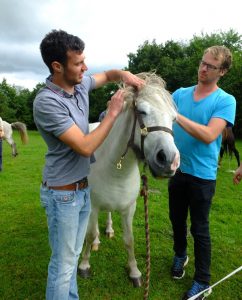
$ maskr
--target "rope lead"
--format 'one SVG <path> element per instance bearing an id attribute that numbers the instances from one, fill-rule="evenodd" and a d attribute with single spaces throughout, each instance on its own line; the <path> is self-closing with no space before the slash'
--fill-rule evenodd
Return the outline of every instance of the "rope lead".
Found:
<path id="1" fill-rule="evenodd" d="M 148 298 L 149 291 L 150 273 L 150 243 L 149 228 L 148 209 L 148 186 L 147 182 L 148 182 L 147 176 L 143 175 L 141 176 L 142 182 L 142 189 L 140 193 L 141 197 L 142 195 L 144 199 L 144 203 L 145 221 L 145 226 L 146 246 L 146 276 L 145 285 L 144 296 L 144 300 L 147 300 Z"/>

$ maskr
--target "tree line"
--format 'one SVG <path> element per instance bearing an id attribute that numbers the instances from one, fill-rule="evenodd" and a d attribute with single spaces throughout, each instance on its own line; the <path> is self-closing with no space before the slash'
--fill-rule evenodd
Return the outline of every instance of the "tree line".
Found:
<path id="1" fill-rule="evenodd" d="M 159 75 L 166 81 L 168 90 L 172 93 L 179 87 L 185 87 L 193 85 L 197 83 L 197 73 L 199 62 L 202 56 L 204 49 L 213 45 L 223 45 L 229 48 L 233 55 L 233 62 L 232 67 L 226 75 L 219 82 L 219 86 L 236 98 L 237 102 L 236 119 L 234 129 L 235 136 L 242 139 L 242 42 L 241 35 L 232 29 L 226 32 L 218 32 L 210 34 L 206 34 L 194 35 L 192 39 L 188 41 L 175 41 L 171 40 L 164 43 L 158 44 L 155 39 L 152 42 L 146 41 L 138 47 L 136 53 L 128 53 L 128 65 L 125 69 L 135 73 L 155 71 Z M 14 86 L 8 84 L 5 78 L 0 84 L 0 116 L 5 120 L 11 123 L 18 121 L 26 123 L 28 129 L 36 129 L 33 119 L 33 101 L 39 89 L 45 85 L 40 82 L 31 92 L 27 89 L 18 89 Z M 96 122 L 100 113 L 106 108 L 106 104 L 112 94 L 118 87 L 116 84 L 112 83 L 91 92 L 90 97 L 90 113 L 89 118 L 90 122 Z"/>

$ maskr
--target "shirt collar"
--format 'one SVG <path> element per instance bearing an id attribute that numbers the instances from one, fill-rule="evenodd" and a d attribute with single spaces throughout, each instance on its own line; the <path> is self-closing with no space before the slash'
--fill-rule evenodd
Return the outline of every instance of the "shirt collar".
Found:
<path id="1" fill-rule="evenodd" d="M 62 97 L 68 98 L 72 98 L 76 93 L 77 92 L 76 90 L 76 86 L 75 88 L 74 95 L 66 92 L 66 91 L 57 85 L 52 82 L 52 80 L 53 76 L 51 74 L 50 76 L 46 78 L 46 84 L 47 88 L 48 88 L 52 91 L 58 95 Z"/>

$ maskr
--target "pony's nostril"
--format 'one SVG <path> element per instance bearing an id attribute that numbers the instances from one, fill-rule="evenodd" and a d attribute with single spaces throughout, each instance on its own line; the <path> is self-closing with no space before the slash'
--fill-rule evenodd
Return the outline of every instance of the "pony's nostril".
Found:
<path id="1" fill-rule="evenodd" d="M 157 161 L 160 162 L 165 162 L 166 160 L 166 156 L 163 150 L 160 150 L 157 154 Z"/>

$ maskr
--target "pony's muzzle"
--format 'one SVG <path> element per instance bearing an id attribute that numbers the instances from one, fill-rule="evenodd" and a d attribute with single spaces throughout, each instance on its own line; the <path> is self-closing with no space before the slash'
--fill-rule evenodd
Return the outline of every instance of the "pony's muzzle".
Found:
<path id="1" fill-rule="evenodd" d="M 180 156 L 179 152 L 177 152 L 171 165 L 171 170 L 175 171 L 179 168 L 180 164 Z"/>
<path id="2" fill-rule="evenodd" d="M 173 158 L 168 156 L 170 155 L 168 153 L 167 155 L 163 149 L 162 149 L 158 151 L 156 155 L 156 163 L 159 168 L 163 169 L 163 172 L 169 174 L 170 174 L 174 173 L 179 166 L 180 164 L 180 156 L 178 151 L 174 154 Z"/>
<path id="3" fill-rule="evenodd" d="M 157 154 L 157 161 L 158 163 L 164 165 L 162 164 L 166 163 L 166 156 L 163 149 L 161 149 Z"/>

